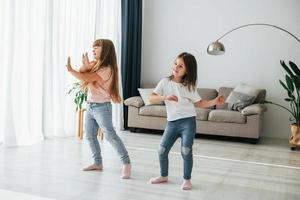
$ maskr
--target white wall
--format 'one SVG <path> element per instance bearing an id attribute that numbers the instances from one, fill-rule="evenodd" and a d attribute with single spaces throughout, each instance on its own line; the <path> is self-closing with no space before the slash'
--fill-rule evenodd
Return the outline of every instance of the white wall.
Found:
<path id="1" fill-rule="evenodd" d="M 286 61 L 292 60 L 300 67 L 300 44 L 289 35 L 277 29 L 270 27 L 253 26 L 235 31 L 221 40 L 227 50 L 223 56 L 207 56 L 206 49 L 209 43 L 215 40 L 229 30 L 238 26 L 249 23 L 270 23 L 286 29 L 300 38 L 300 0 L 254 0 L 250 1 L 230 0 L 213 0 L 209 1 L 199 0 L 144 0 L 143 42 L 142 55 L 142 83 L 156 83 L 163 77 L 170 75 L 171 71 L 171 66 L 176 56 L 183 51 L 187 51 L 195 55 L 198 62 L 198 87 L 217 88 L 221 86 L 228 86 L 233 87 L 239 83 L 244 82 L 260 88 L 267 88 L 267 100 L 287 105 L 283 100 L 286 94 L 284 90 L 279 84 L 278 79 L 283 79 L 285 74 L 279 62 L 282 59 Z M 268 110 L 265 116 L 263 137 L 288 138 L 290 134 L 289 125 L 289 114 L 280 108 L 268 104 Z"/>

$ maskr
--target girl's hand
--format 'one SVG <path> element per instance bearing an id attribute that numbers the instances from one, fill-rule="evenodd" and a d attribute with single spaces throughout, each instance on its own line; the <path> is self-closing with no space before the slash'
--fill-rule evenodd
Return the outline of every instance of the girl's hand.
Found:
<path id="1" fill-rule="evenodd" d="M 66 64 L 67 69 L 69 72 L 73 70 L 72 66 L 71 65 L 71 59 L 69 56 L 67 60 L 67 66 Z"/>
<path id="2" fill-rule="evenodd" d="M 166 96 L 165 99 L 166 100 L 178 102 L 178 97 L 174 95 L 169 95 L 171 96 Z"/>
<path id="3" fill-rule="evenodd" d="M 83 55 L 82 53 L 82 63 L 85 68 L 89 70 L 90 68 L 91 70 L 92 66 L 91 62 L 90 62 L 88 57 L 88 53 L 84 53 Z"/>
<path id="4" fill-rule="evenodd" d="M 220 105 L 224 104 L 224 96 L 219 96 L 215 98 L 215 103 L 216 105 Z"/>

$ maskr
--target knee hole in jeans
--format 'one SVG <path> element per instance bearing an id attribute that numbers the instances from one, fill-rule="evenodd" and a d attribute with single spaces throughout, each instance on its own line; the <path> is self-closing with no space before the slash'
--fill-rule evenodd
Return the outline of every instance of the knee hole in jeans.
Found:
<path id="1" fill-rule="evenodd" d="M 187 156 L 188 155 L 191 153 L 191 148 L 187 147 L 181 147 L 181 152 L 183 156 Z"/>
<path id="2" fill-rule="evenodd" d="M 166 149 L 165 147 L 161 146 L 160 146 L 158 150 L 158 154 L 161 155 L 165 153 Z"/>

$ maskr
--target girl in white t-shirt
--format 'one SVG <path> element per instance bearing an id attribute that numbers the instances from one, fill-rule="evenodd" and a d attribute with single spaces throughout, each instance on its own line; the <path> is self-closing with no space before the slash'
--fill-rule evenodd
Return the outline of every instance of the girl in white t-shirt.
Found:
<path id="1" fill-rule="evenodd" d="M 183 175 L 184 180 L 181 188 L 184 190 L 189 190 L 192 188 L 191 179 L 191 175 L 193 164 L 193 159 L 192 148 L 196 130 L 196 115 L 195 106 L 205 108 L 216 105 L 220 105 L 224 103 L 224 96 L 219 96 L 212 100 L 202 100 L 196 89 L 197 75 L 197 63 L 195 57 L 188 53 L 184 52 L 179 54 L 174 62 L 172 74 L 170 77 L 165 78 L 160 81 L 150 96 L 150 102 L 157 103 L 163 101 L 165 102 L 167 113 L 167 125 L 162 137 L 159 150 L 160 176 L 150 179 L 150 183 L 155 184 L 166 182 L 168 181 L 168 155 L 170 150 L 178 138 L 181 137 L 181 152 L 184 166 Z"/>

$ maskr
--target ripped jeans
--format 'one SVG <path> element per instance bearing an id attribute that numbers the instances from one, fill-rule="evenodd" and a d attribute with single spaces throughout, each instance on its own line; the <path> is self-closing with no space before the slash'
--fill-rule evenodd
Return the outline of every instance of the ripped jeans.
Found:
<path id="1" fill-rule="evenodd" d="M 99 127 L 104 129 L 104 135 L 106 139 L 112 146 L 117 152 L 123 164 L 129 164 L 130 162 L 129 156 L 127 151 L 123 143 L 118 135 L 117 135 L 112 123 L 112 106 L 110 102 L 104 103 L 87 103 L 87 110 L 85 118 L 85 124 L 86 138 L 88 141 L 92 152 L 92 156 L 94 160 L 94 164 L 100 165 L 102 162 L 101 149 L 97 137 Z"/>
<path id="2" fill-rule="evenodd" d="M 187 180 L 191 179 L 191 176 L 193 164 L 193 159 L 192 148 L 196 131 L 196 117 L 189 117 L 187 118 L 180 119 L 173 121 L 168 121 L 166 128 L 163 134 L 158 153 L 159 153 L 160 170 L 161 176 L 167 177 L 168 175 L 169 162 L 168 155 L 170 150 L 174 144 L 177 138 L 181 137 L 181 153 L 183 160 L 184 169 L 183 170 L 183 179 Z"/>

